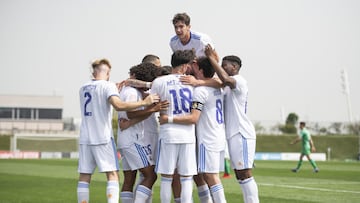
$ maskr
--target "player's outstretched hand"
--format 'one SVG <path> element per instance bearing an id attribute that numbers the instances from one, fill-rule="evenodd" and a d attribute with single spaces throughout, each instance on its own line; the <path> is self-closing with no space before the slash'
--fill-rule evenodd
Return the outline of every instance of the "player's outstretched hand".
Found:
<path id="1" fill-rule="evenodd" d="M 147 107 L 151 112 L 167 111 L 165 110 L 167 110 L 169 106 L 169 103 L 166 99 L 165 101 L 161 101 L 157 103 L 154 103 L 154 104 Z"/>
<path id="2" fill-rule="evenodd" d="M 144 100 L 147 106 L 148 105 L 152 105 L 150 104 L 156 103 L 160 101 L 160 97 L 156 94 L 149 94 Z"/>
<path id="3" fill-rule="evenodd" d="M 196 86 L 198 85 L 198 81 L 197 80 L 194 76 L 190 75 L 184 75 L 180 77 L 180 80 L 183 84 L 188 85 Z"/>
<path id="4" fill-rule="evenodd" d="M 122 88 L 126 85 L 126 81 L 125 80 L 123 81 L 119 82 L 121 83 L 116 83 L 116 85 L 119 91 L 120 92 Z"/>
<path id="5" fill-rule="evenodd" d="M 216 60 L 217 60 L 218 56 L 216 52 L 211 46 L 209 43 L 208 45 L 206 45 L 205 49 L 205 53 L 208 58 L 212 58 Z"/>
<path id="6" fill-rule="evenodd" d="M 131 122 L 129 120 L 125 119 L 120 119 L 119 122 L 119 126 L 122 131 L 130 127 L 131 126 Z"/>

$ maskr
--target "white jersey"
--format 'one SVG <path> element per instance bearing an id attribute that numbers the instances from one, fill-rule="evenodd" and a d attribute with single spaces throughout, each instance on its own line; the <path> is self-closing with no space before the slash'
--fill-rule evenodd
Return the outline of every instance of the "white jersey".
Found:
<path id="1" fill-rule="evenodd" d="M 79 144 L 84 144 L 95 145 L 104 144 L 109 142 L 113 136 L 112 123 L 112 105 L 108 102 L 109 97 L 114 96 L 119 96 L 117 86 L 113 83 L 108 81 L 102 80 L 93 80 L 88 82 L 81 87 L 79 91 L 80 100 L 80 104 L 82 119 L 80 129 L 80 133 Z"/>
<path id="2" fill-rule="evenodd" d="M 142 121 L 122 131 L 119 127 L 118 129 L 118 133 L 117 142 L 118 148 L 124 148 L 128 147 L 134 143 L 135 142 L 139 142 L 144 136 L 144 122 Z M 127 86 L 122 88 L 120 92 L 120 99 L 125 102 L 134 102 L 142 100 L 142 95 L 140 91 L 133 87 Z M 128 119 L 126 111 L 119 111 L 118 114 L 118 119 L 125 118 L 123 119 Z M 138 110 L 141 109 L 140 107 Z"/>
<path id="3" fill-rule="evenodd" d="M 171 38 L 170 42 L 170 46 L 173 52 L 179 50 L 188 50 L 195 49 L 195 55 L 198 57 L 205 56 L 205 46 L 208 44 L 210 44 L 213 49 L 214 47 L 214 46 L 209 36 L 205 34 L 193 31 L 191 31 L 190 34 L 190 41 L 185 45 L 183 45 L 177 35 Z"/>
<path id="4" fill-rule="evenodd" d="M 224 115 L 223 106 L 223 94 L 221 89 L 203 86 L 199 86 L 194 89 L 194 97 L 193 101 L 202 103 L 203 107 L 201 112 L 200 117 L 196 125 L 196 135 L 198 139 L 198 143 L 203 144 L 207 150 L 212 151 L 223 151 L 225 148 L 225 142 L 226 144 L 225 135 Z"/>
<path id="5" fill-rule="evenodd" d="M 165 76 L 159 77 L 154 80 L 152 84 L 151 93 L 158 94 L 161 100 L 167 100 L 171 103 L 167 111 L 162 113 L 166 114 L 170 116 L 177 116 L 186 115 L 191 113 L 191 106 L 193 90 L 193 86 L 181 84 L 180 79 L 181 75 L 175 74 L 171 74 Z M 195 136 L 194 125 L 186 125 L 171 123 L 167 123 L 160 126 L 159 139 L 163 140 L 166 143 L 195 143 Z"/>
<path id="6" fill-rule="evenodd" d="M 252 123 L 246 114 L 247 108 L 247 102 L 248 90 L 247 81 L 243 77 L 239 75 L 234 75 L 236 76 L 232 76 L 236 81 L 236 87 L 232 90 L 229 86 L 225 87 L 225 122 L 226 134 L 227 138 L 230 138 L 236 134 L 239 133 L 244 137 L 248 139 L 256 139 L 255 129 Z"/>

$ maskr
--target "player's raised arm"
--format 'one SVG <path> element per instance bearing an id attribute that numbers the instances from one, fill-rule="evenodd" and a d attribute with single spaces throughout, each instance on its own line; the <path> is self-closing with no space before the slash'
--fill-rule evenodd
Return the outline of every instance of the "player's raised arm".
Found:
<path id="1" fill-rule="evenodd" d="M 150 94 L 143 100 L 135 102 L 122 102 L 118 96 L 112 96 L 109 98 L 109 102 L 112 104 L 116 111 L 126 111 L 130 110 L 135 109 L 142 106 L 148 106 L 154 103 L 160 102 L 159 101 L 160 99 L 158 95 L 152 94 Z"/>
<path id="2" fill-rule="evenodd" d="M 192 124 L 196 124 L 199 119 L 201 112 L 201 111 L 196 109 L 192 109 L 191 112 L 191 114 L 181 116 L 169 117 L 168 115 L 164 114 L 159 117 L 159 120 L 160 124 L 171 123 L 183 124 L 187 125 Z M 194 103 L 193 104 L 194 106 Z"/>
<path id="3" fill-rule="evenodd" d="M 229 86 L 231 88 L 235 88 L 236 84 L 236 82 L 234 78 L 230 77 L 228 73 L 218 64 L 217 59 L 218 56 L 216 52 L 211 46 L 212 45 L 207 45 L 205 49 L 205 53 L 206 55 L 209 59 L 216 72 L 218 76 L 225 86 Z M 234 66 L 233 68 L 235 68 Z"/>
<path id="4" fill-rule="evenodd" d="M 190 75 L 185 75 L 180 77 L 180 81 L 184 84 L 195 86 L 195 87 L 200 86 L 206 86 L 210 87 L 219 88 L 223 87 L 223 83 L 222 82 L 219 78 L 215 78 L 215 77 L 211 79 L 207 80 L 196 79 L 194 76 Z"/>

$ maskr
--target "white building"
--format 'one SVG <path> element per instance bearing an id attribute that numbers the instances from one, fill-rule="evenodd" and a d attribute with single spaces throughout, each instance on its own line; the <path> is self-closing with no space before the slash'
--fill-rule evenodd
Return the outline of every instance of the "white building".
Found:
<path id="1" fill-rule="evenodd" d="M 62 119 L 63 105 L 63 96 L 41 96 L 19 95 L 0 95 L 0 133 L 12 132 L 17 131 L 34 131 L 38 132 L 53 131 L 62 131 L 64 128 L 64 124 Z"/>

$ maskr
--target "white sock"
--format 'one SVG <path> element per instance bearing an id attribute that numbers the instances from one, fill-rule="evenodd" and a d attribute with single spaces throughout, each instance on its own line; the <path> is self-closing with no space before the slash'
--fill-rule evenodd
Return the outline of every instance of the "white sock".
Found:
<path id="1" fill-rule="evenodd" d="M 172 188 L 171 186 L 173 178 L 162 177 L 161 178 L 160 193 L 161 203 L 169 203 L 171 202 L 172 192 Z"/>
<path id="2" fill-rule="evenodd" d="M 140 172 L 137 183 L 136 184 L 136 189 L 144 179 L 144 175 L 141 173 Z M 146 203 L 152 203 L 152 200 L 153 188 L 152 188 L 150 196 L 146 199 Z"/>
<path id="3" fill-rule="evenodd" d="M 192 176 L 190 177 L 182 177 L 180 178 L 181 186 L 181 203 L 192 203 L 192 198 L 193 184 L 193 180 Z"/>
<path id="4" fill-rule="evenodd" d="M 226 203 L 226 202 L 223 186 L 220 182 L 219 184 L 214 185 L 210 188 L 211 194 L 215 203 Z"/>
<path id="5" fill-rule="evenodd" d="M 258 188 L 255 179 L 252 177 L 249 178 L 244 180 L 243 181 L 239 180 L 238 181 L 241 186 L 243 193 L 244 199 L 244 203 L 257 203 L 259 202 L 258 193 Z"/>
<path id="6" fill-rule="evenodd" d="M 77 189 L 77 193 L 78 203 L 88 203 L 89 201 L 89 183 L 83 181 L 79 181 L 78 184 Z"/>
<path id="7" fill-rule="evenodd" d="M 134 203 L 145 203 L 147 199 L 151 196 L 152 191 L 150 189 L 143 185 L 138 185 L 137 189 L 136 190 Z"/>
<path id="8" fill-rule="evenodd" d="M 151 191 L 151 194 L 146 201 L 146 203 L 152 203 L 153 191 Z"/>
<path id="9" fill-rule="evenodd" d="M 201 203 L 212 203 L 212 201 L 209 188 L 207 184 L 197 187 L 198 193 L 199 198 Z"/>
<path id="10" fill-rule="evenodd" d="M 118 203 L 119 201 L 119 182 L 117 181 L 108 181 L 107 184 L 106 192 L 107 198 L 107 202 L 110 203 Z"/>
<path id="11" fill-rule="evenodd" d="M 140 173 L 138 177 L 137 181 L 135 185 L 135 188 L 137 188 L 141 183 L 144 179 L 144 177 L 142 173 Z"/>
<path id="12" fill-rule="evenodd" d="M 176 198 L 174 199 L 175 203 L 181 203 L 181 198 Z"/>
<path id="13" fill-rule="evenodd" d="M 125 191 L 120 193 L 120 198 L 122 203 L 133 203 L 134 201 L 133 196 L 133 192 Z"/>

